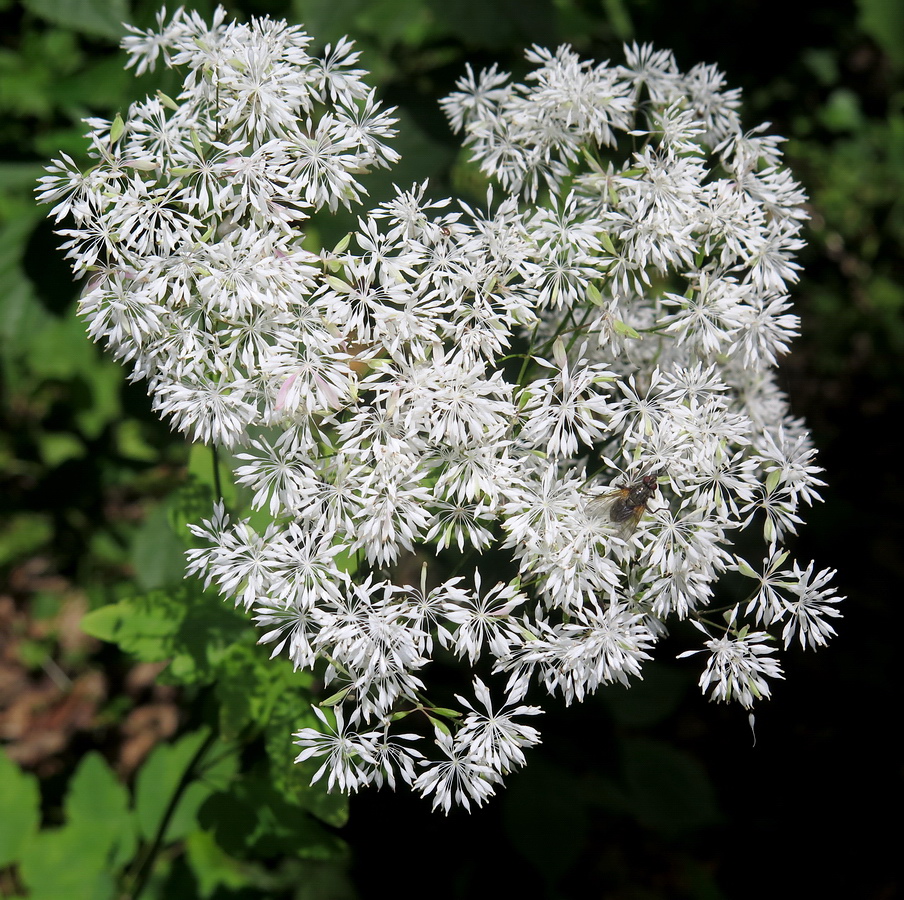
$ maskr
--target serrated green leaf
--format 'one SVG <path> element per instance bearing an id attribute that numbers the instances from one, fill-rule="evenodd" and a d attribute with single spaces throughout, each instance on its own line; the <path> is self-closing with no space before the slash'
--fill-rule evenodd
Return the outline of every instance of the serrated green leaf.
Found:
<path id="1" fill-rule="evenodd" d="M 173 638 L 180 628 L 180 619 L 168 613 L 172 609 L 167 592 L 156 592 L 160 600 L 159 608 L 152 602 L 155 594 L 111 604 L 92 611 L 83 616 L 80 625 L 85 633 L 118 645 L 125 651 L 133 654 L 143 661 L 153 662 L 165 660 L 171 655 Z"/>
<path id="2" fill-rule="evenodd" d="M 8 758 L 5 752 L 0 747 L 0 785 L 2 785 L 2 815 L 0 815 L 0 868 L 19 860 L 21 853 L 37 833 L 40 821 L 40 793 L 37 779 L 34 775 L 24 772 Z"/>
<path id="3" fill-rule="evenodd" d="M 315 760 L 309 760 L 303 763 L 295 763 L 298 749 L 294 742 L 293 734 L 304 727 L 322 728 L 322 723 L 310 711 L 306 711 L 297 700 L 288 697 L 274 709 L 265 732 L 266 746 L 274 788 L 291 801 L 312 813 L 320 820 L 336 827 L 342 827 L 348 820 L 348 797 L 340 792 L 328 793 L 323 780 L 311 785 L 311 779 L 323 762 Z"/>
<path id="4" fill-rule="evenodd" d="M 104 900 L 115 897 L 115 880 L 118 870 L 134 856 L 136 845 L 134 819 L 128 808 L 128 794 L 98 753 L 92 752 L 84 757 L 71 780 L 64 803 L 66 822 L 62 827 L 40 831 L 25 847 L 21 860 L 21 873 L 31 898 L 50 900 L 64 897 L 68 900 Z"/>
<path id="5" fill-rule="evenodd" d="M 248 728 L 256 732 L 265 728 L 276 710 L 288 708 L 307 712 L 311 705 L 310 685 L 314 676 L 308 672 L 296 672 L 289 661 L 282 658 L 268 659 L 264 648 L 249 642 L 231 648 L 219 663 L 215 687 L 220 704 L 220 731 L 226 738 L 235 738 Z"/>
<path id="6" fill-rule="evenodd" d="M 111 867 L 115 868 L 125 864 L 134 855 L 137 843 L 134 819 L 130 811 L 128 793 L 98 752 L 92 750 L 83 758 L 70 783 L 64 806 L 68 828 L 84 831 L 83 853 L 92 855 L 100 868 Z"/>
<path id="7" fill-rule="evenodd" d="M 112 900 L 116 895 L 114 875 L 107 867 L 99 869 L 95 860 L 85 853 L 85 839 L 91 837 L 68 827 L 41 831 L 28 846 L 21 859 L 20 870 L 22 879 L 28 890 L 29 900 Z"/>

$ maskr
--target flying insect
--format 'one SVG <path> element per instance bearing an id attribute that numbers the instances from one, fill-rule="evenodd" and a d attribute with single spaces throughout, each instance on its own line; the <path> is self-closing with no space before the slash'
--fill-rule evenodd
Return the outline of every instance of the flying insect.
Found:
<path id="1" fill-rule="evenodd" d="M 658 489 L 656 478 L 652 475 L 645 475 L 640 480 L 620 486 L 613 490 L 593 498 L 588 504 L 588 512 L 595 518 L 601 518 L 613 524 L 624 534 L 630 534 L 635 528 L 646 510 L 648 503 Z"/>

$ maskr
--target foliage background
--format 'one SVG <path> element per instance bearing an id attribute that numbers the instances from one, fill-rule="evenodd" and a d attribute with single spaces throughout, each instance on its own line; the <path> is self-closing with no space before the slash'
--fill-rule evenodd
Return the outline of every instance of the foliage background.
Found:
<path id="1" fill-rule="evenodd" d="M 0 741 L 0 895 L 102 899 L 124 889 L 109 873 L 128 871 L 147 897 L 370 897 L 391 889 L 399 896 L 464 897 L 491 895 L 563 898 L 737 898 L 798 895 L 891 898 L 902 888 L 894 821 L 902 799 L 895 674 L 904 568 L 899 423 L 904 412 L 904 4 L 890 0 L 795 4 L 793 8 L 754 0 L 291 0 L 227 3 L 234 16 L 267 14 L 302 23 L 320 43 L 354 37 L 385 101 L 400 107 L 403 163 L 371 195 L 429 176 L 436 196 L 471 188 L 435 101 L 449 91 L 467 61 L 519 71 L 524 46 L 570 42 L 586 56 L 619 59 L 622 40 L 674 48 L 680 67 L 714 61 L 744 93 L 747 126 L 767 120 L 788 139 L 787 160 L 812 197 L 809 242 L 795 299 L 803 331 L 782 371 L 794 408 L 811 426 L 829 485 L 797 544 L 797 558 L 837 567 L 840 591 L 848 596 L 837 640 L 817 655 L 790 651 L 773 700 L 758 711 L 755 747 L 742 712 L 707 704 L 679 663 L 652 666 L 643 683 L 544 718 L 544 744 L 485 810 L 442 818 L 408 795 L 371 792 L 352 799 L 347 825 L 344 807 L 301 792 L 291 775 L 261 768 L 261 744 L 289 730 L 283 719 L 309 688 L 273 671 L 267 694 L 241 622 L 226 609 L 192 619 L 178 590 L 180 549 L 169 526 L 204 500 L 203 464 L 151 416 L 146 395 L 90 344 L 73 312 L 76 288 L 31 190 L 44 162 L 61 150 L 82 156 L 82 116 L 110 116 L 156 86 L 122 71 L 119 21 L 149 25 L 157 5 L 140 0 L 0 0 Z M 178 624 L 162 631 L 129 606 L 118 619 L 97 611 L 127 597 L 133 579 L 171 609 Z M 214 740 L 226 750 L 205 768 L 166 819 L 165 800 Z M 152 869 L 141 865 L 157 834 L 165 851 Z"/>

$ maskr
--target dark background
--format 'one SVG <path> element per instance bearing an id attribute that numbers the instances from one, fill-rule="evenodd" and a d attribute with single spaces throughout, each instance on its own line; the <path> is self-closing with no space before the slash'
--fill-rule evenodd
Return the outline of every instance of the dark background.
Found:
<path id="1" fill-rule="evenodd" d="M 900 896 L 901 801 L 900 702 L 895 676 L 904 560 L 899 463 L 904 305 L 901 263 L 904 166 L 904 11 L 898 3 L 641 2 L 423 0 L 229 4 L 234 15 L 268 14 L 302 22 L 323 42 L 347 33 L 358 42 L 386 100 L 402 109 L 406 166 L 389 179 L 403 184 L 430 172 L 436 196 L 458 189 L 454 143 L 436 106 L 468 62 L 519 70 L 523 47 L 571 42 L 584 56 L 619 61 L 622 39 L 672 48 L 683 70 L 700 61 L 719 64 L 729 86 L 744 88 L 744 123 L 786 135 L 788 163 L 810 194 L 812 215 L 795 302 L 803 332 L 780 370 L 795 413 L 808 420 L 828 484 L 792 549 L 797 559 L 837 568 L 838 591 L 847 596 L 835 641 L 817 653 L 791 649 L 782 658 L 786 677 L 757 711 L 755 744 L 744 712 L 705 702 L 686 667 L 661 650 L 645 681 L 630 692 L 613 688 L 581 706 L 551 710 L 542 721 L 544 743 L 483 811 L 443 815 L 406 793 L 368 792 L 352 799 L 350 824 L 339 832 L 351 846 L 350 878 L 361 896 L 479 897 L 484 896 L 643 898 L 851 897 L 881 900 Z M 0 315 L 2 459 L 0 637 L 2 641 L 0 736 L 14 759 L 43 778 L 51 806 L 78 756 L 95 747 L 124 764 L 180 728 L 180 698 L 130 666 L 115 649 L 79 637 L 77 618 L 122 570 L 120 534 L 141 524 L 146 505 L 177 479 L 184 459 L 151 415 L 143 389 L 117 379 L 115 402 L 105 394 L 111 375 L 85 380 L 79 365 L 103 365 L 48 327 L 69 313 L 76 293 L 48 225 L 32 209 L 29 178 L 60 145 L 75 152 L 81 114 L 109 114 L 134 87 L 110 36 L 35 3 L 0 5 L 0 124 L 3 246 Z M 45 684 L 54 665 L 66 671 L 71 688 L 22 708 L 21 697 Z M 121 726 L 142 712 L 155 723 L 137 749 Z M 133 4 L 122 17 L 149 25 L 150 5 Z M 98 422 L 88 413 L 104 396 L 108 417 Z M 88 673 L 105 685 L 93 694 Z"/>

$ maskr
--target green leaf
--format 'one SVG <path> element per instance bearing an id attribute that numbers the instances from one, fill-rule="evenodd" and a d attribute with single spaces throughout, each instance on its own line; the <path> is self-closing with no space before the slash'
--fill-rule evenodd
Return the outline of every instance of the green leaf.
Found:
<path id="1" fill-rule="evenodd" d="M 116 896 L 114 875 L 106 868 L 98 870 L 94 860 L 84 853 L 84 833 L 68 828 L 43 830 L 28 848 L 22 859 L 20 871 L 23 880 L 28 889 L 29 900 L 112 900 Z"/>
<path id="2" fill-rule="evenodd" d="M 56 468 L 68 460 L 83 458 L 86 454 L 86 448 L 83 442 L 75 435 L 66 433 L 45 432 L 40 434 L 38 442 L 41 459 L 45 466 L 51 469 Z"/>
<path id="3" fill-rule="evenodd" d="M 187 860 L 198 881 L 198 897 L 209 898 L 220 885 L 228 889 L 243 887 L 247 883 L 241 864 L 227 855 L 217 844 L 212 834 L 199 830 L 189 835 L 186 840 Z"/>
<path id="4" fill-rule="evenodd" d="M 96 609 L 85 615 L 82 620 L 82 629 L 88 634 L 114 643 L 143 661 L 172 660 L 166 673 L 171 683 L 202 684 L 218 680 L 222 663 L 237 644 L 254 643 L 255 633 L 244 614 L 223 603 L 212 591 L 204 592 L 195 581 L 187 581 L 174 588 L 157 590 Z"/>
<path id="5" fill-rule="evenodd" d="M 265 738 L 273 786 L 289 800 L 309 811 L 320 820 L 336 827 L 346 824 L 348 817 L 348 797 L 340 792 L 328 793 L 323 779 L 312 786 L 311 779 L 322 764 L 320 760 L 308 760 L 301 764 L 294 762 L 299 750 L 294 743 L 293 734 L 304 727 L 322 728 L 322 723 L 294 697 L 282 698 L 273 711 L 265 733 Z"/>
<path id="6" fill-rule="evenodd" d="M 93 752 L 85 756 L 72 778 L 64 804 L 67 822 L 63 827 L 42 831 L 30 842 L 22 856 L 21 869 L 23 880 L 29 888 L 29 897 L 47 900 L 64 897 L 68 900 L 106 900 L 115 896 L 115 874 L 133 856 L 137 847 L 134 820 L 128 808 L 128 794 L 98 753 Z"/>
<path id="7" fill-rule="evenodd" d="M 859 26 L 879 44 L 898 67 L 904 67 L 904 5 L 887 0 L 856 0 L 859 11 Z"/>
<path id="8" fill-rule="evenodd" d="M 137 584 L 140 589 L 147 591 L 181 583 L 185 574 L 185 544 L 174 532 L 170 525 L 169 509 L 164 504 L 151 511 L 138 530 L 133 540 L 131 556 Z"/>
<path id="9" fill-rule="evenodd" d="M 348 858 L 348 848 L 344 841 L 323 826 L 310 814 L 279 791 L 265 769 L 261 768 L 245 775 L 226 792 L 212 795 L 199 812 L 201 826 L 213 833 L 219 846 L 227 853 L 244 858 L 252 854 L 273 858 L 280 855 L 297 858 L 324 860 Z"/>
<path id="10" fill-rule="evenodd" d="M 29 513 L 20 513 L 9 517 L 0 531 L 0 565 L 5 565 L 35 551 L 49 542 L 53 535 L 53 530 L 47 514 Z"/>
<path id="11" fill-rule="evenodd" d="M 677 835 L 714 825 L 721 819 L 713 787 L 700 763 L 687 754 L 662 742 L 645 738 L 630 738 L 622 743 L 623 768 L 628 796 L 628 807 L 634 816 L 642 825 L 670 835 Z"/>
<path id="12" fill-rule="evenodd" d="M 130 16 L 126 0 L 23 0 L 23 5 L 32 13 L 52 23 L 77 32 L 118 41 L 124 34 L 123 22 L 129 20 Z"/>
<path id="13" fill-rule="evenodd" d="M 649 662 L 644 667 L 642 680 L 632 681 L 630 688 L 617 684 L 607 685 L 600 692 L 601 699 L 605 702 L 614 720 L 621 725 L 631 727 L 649 727 L 663 721 L 674 712 L 694 682 L 687 673 L 661 663 Z"/>
<path id="14" fill-rule="evenodd" d="M 120 646 L 124 651 L 134 654 L 140 661 L 157 662 L 169 658 L 172 651 L 173 637 L 180 627 L 180 619 L 159 614 L 161 609 L 155 609 L 153 599 L 156 595 L 162 601 L 169 596 L 163 591 L 147 596 L 104 606 L 83 615 L 80 625 L 85 633 Z M 159 605 L 165 608 L 163 602 Z"/>
<path id="15" fill-rule="evenodd" d="M 24 772 L 0 749 L 0 790 L 2 790 L 2 815 L 0 815 L 0 868 L 18 860 L 22 851 L 30 842 L 37 833 L 40 821 L 40 795 L 37 778 L 32 774 Z"/>
<path id="16" fill-rule="evenodd" d="M 139 829 L 143 838 L 151 840 L 162 826 L 164 818 L 173 802 L 175 807 L 165 829 L 163 840 L 167 843 L 182 838 L 198 828 L 197 811 L 203 803 L 214 791 L 222 789 L 229 784 L 238 768 L 238 757 L 235 748 L 222 741 L 211 742 L 204 750 L 210 732 L 204 728 L 185 736 L 171 745 L 161 745 L 156 747 L 138 773 L 135 789 L 135 806 Z"/>
<path id="17" fill-rule="evenodd" d="M 220 704 L 220 726 L 222 734 L 228 738 L 235 738 L 243 731 L 250 728 L 259 731 L 268 724 L 275 710 L 286 706 L 308 712 L 311 704 L 310 685 L 314 677 L 308 672 L 296 672 L 289 661 L 283 658 L 267 659 L 263 648 L 250 643 L 234 646 L 220 660 L 215 687 Z"/>
<path id="18" fill-rule="evenodd" d="M 91 750 L 82 760 L 71 781 L 64 806 L 69 828 L 84 830 L 83 852 L 93 856 L 100 867 L 119 867 L 129 861 L 135 853 L 137 841 L 134 822 L 129 807 L 128 790 L 122 785 L 99 753 Z"/>

